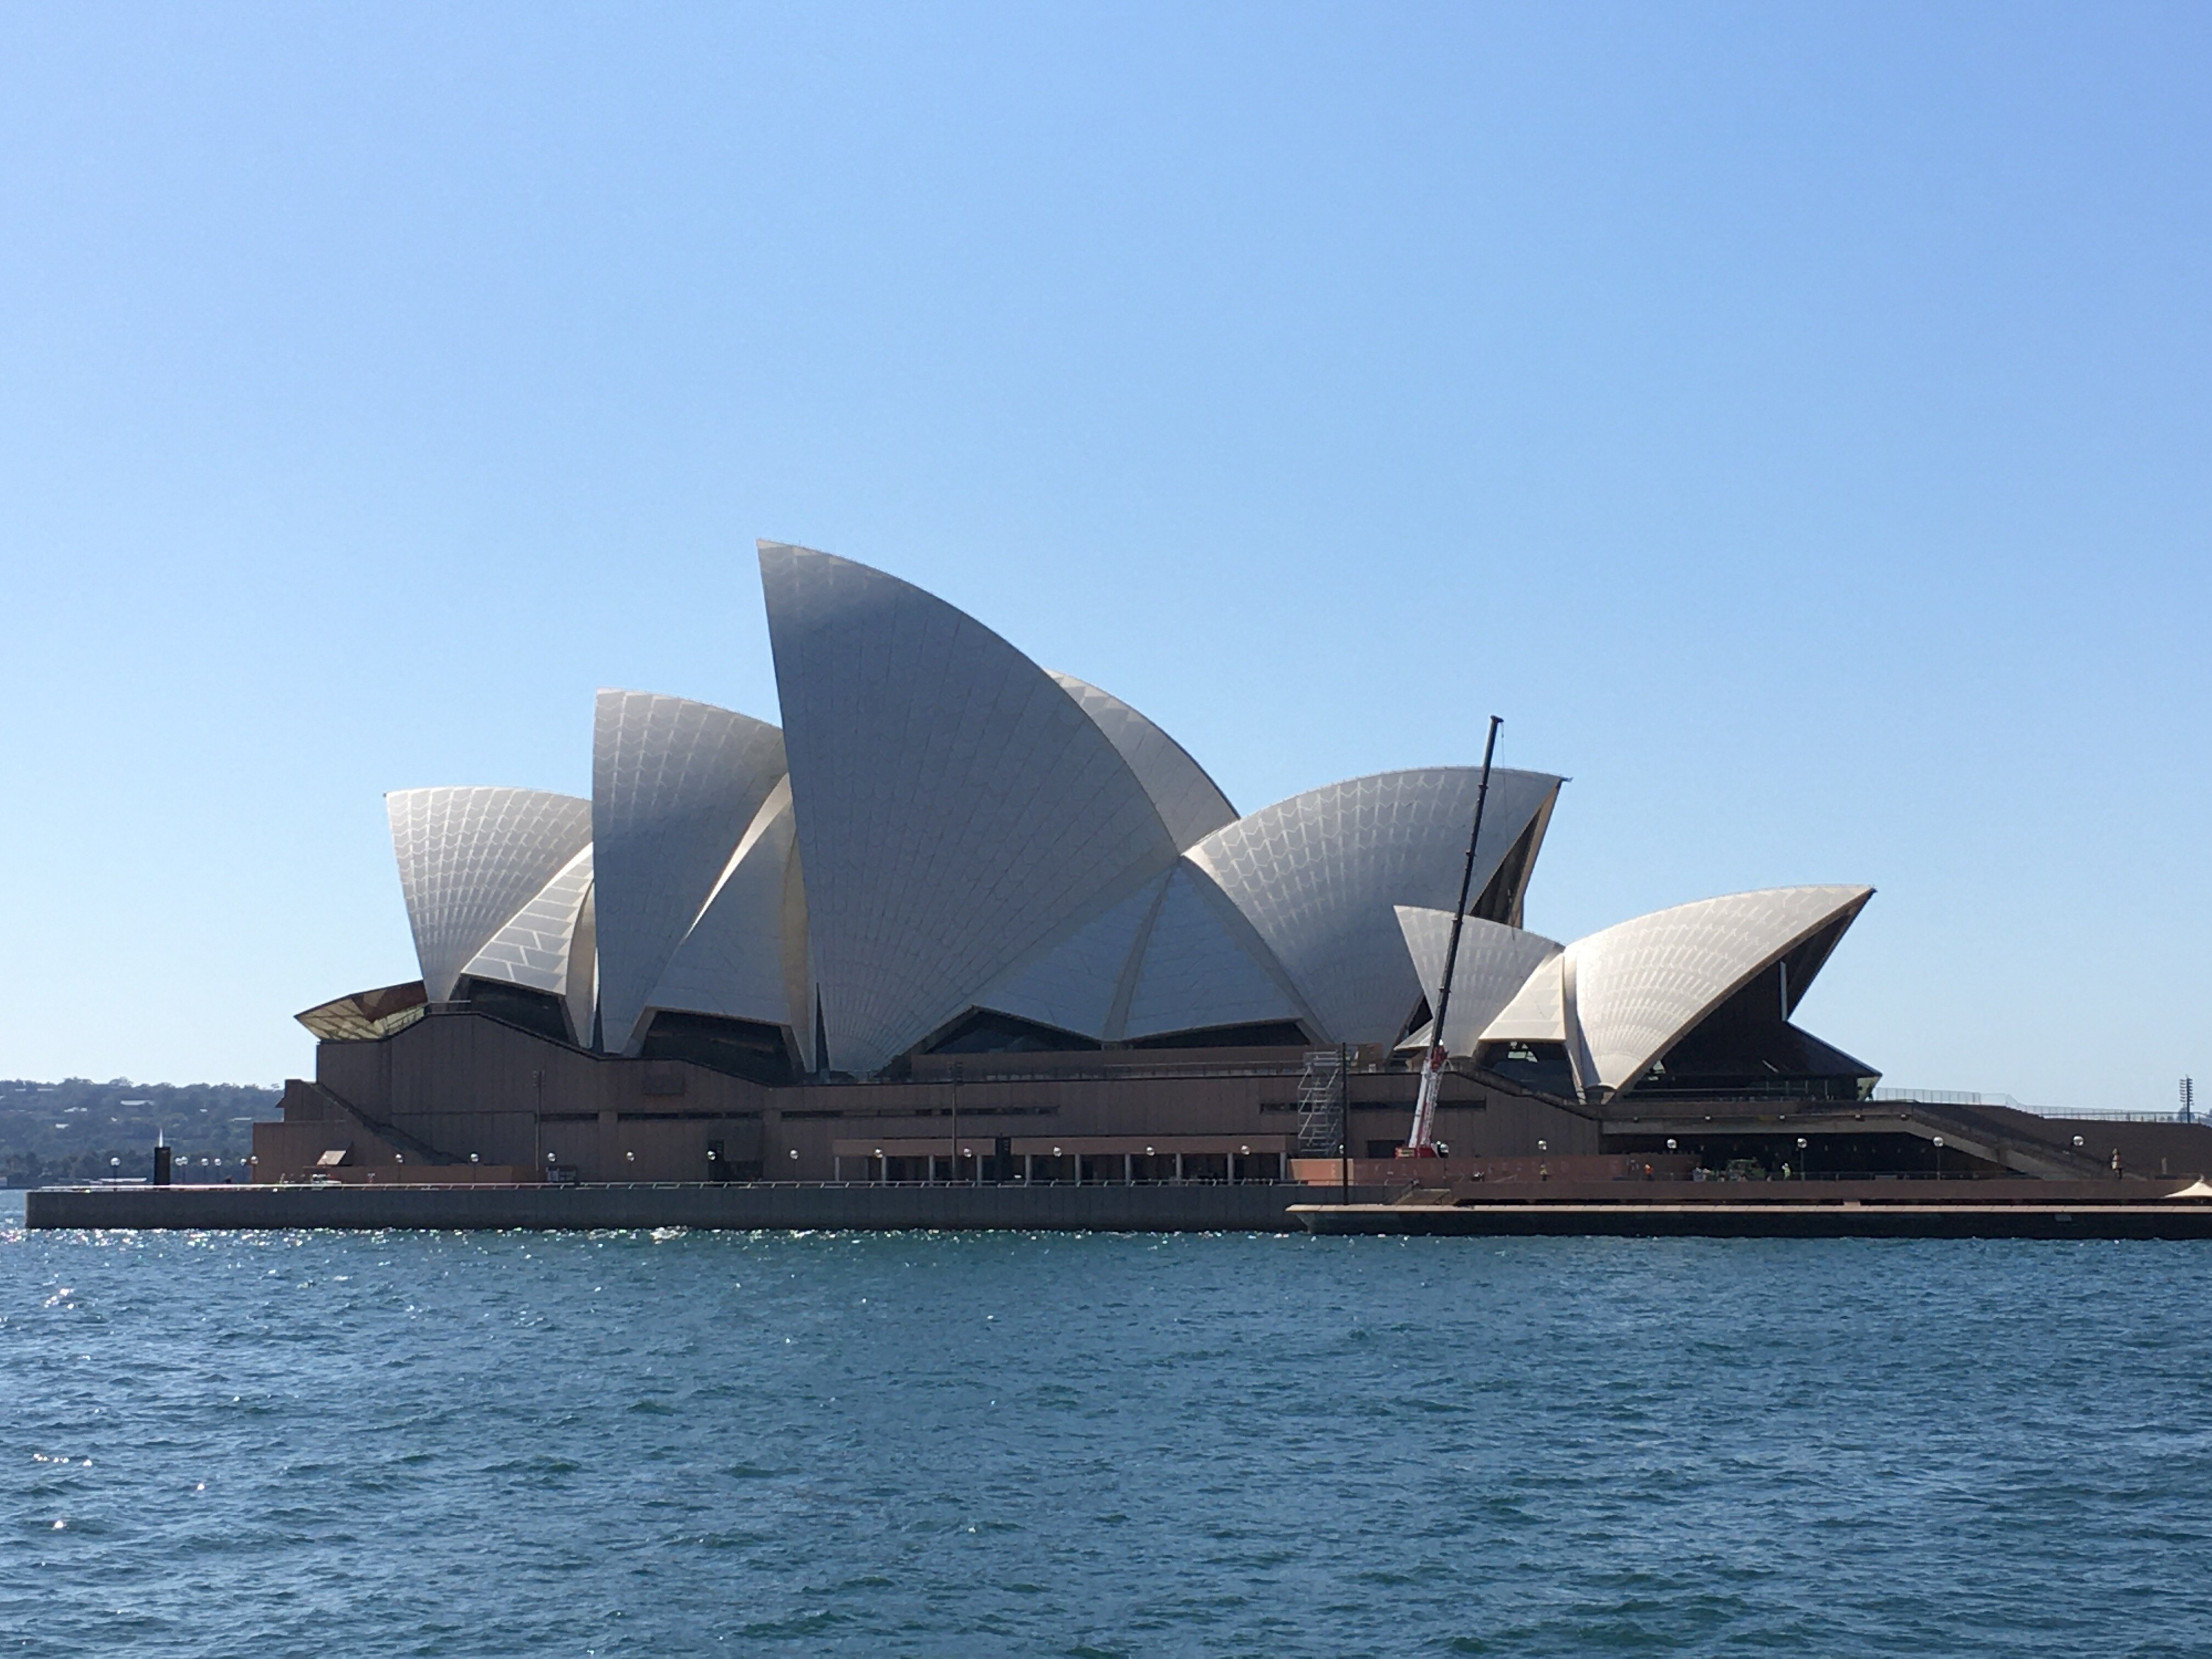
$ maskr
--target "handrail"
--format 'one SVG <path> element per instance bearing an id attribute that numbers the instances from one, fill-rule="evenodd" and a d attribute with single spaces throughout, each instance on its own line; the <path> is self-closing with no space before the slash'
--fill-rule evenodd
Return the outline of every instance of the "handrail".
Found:
<path id="1" fill-rule="evenodd" d="M 1876 1087 L 1870 1098 L 1884 1104 L 1920 1104 L 1999 1108 L 2040 1117 L 2068 1120 L 2194 1124 L 2205 1121 L 2194 1114 L 2185 1115 L 2178 1110 L 2140 1110 L 2130 1109 L 2057 1106 L 2023 1102 L 2006 1093 L 1931 1090 L 1905 1087 Z"/>

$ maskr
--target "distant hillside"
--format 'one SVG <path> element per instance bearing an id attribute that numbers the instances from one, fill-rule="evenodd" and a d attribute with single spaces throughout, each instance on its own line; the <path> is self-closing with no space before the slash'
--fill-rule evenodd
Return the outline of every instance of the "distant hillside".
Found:
<path id="1" fill-rule="evenodd" d="M 157 1132 L 163 1133 L 179 1159 L 198 1159 L 222 1158 L 225 1171 L 250 1151 L 252 1121 L 276 1118 L 281 1090 L 230 1085 L 140 1085 L 120 1079 L 102 1083 L 74 1078 L 56 1084 L 0 1079 L 0 1186 L 25 1187 L 72 1179 L 149 1175 Z"/>

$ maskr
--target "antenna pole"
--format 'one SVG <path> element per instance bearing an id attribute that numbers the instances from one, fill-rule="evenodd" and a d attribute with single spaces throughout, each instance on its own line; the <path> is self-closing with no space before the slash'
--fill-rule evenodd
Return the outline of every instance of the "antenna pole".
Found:
<path id="1" fill-rule="evenodd" d="M 1459 948 L 1471 893 L 1471 885 L 1498 733 L 1503 720 L 1492 714 L 1490 719 L 1472 828 L 1465 860 L 1458 902 L 1454 913 L 1443 974 L 1431 1029 L 1431 1041 L 1424 1058 L 1412 1132 L 1400 1155 L 1417 1158 L 1438 1156 L 1434 1131 L 1442 1073 L 1446 1061 L 1445 1027 Z"/>

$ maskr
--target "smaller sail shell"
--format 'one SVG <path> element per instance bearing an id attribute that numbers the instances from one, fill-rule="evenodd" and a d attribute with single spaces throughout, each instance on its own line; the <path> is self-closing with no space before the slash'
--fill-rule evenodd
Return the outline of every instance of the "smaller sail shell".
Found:
<path id="1" fill-rule="evenodd" d="M 1642 916 L 1579 939 L 1570 949 L 1569 987 L 1581 1048 L 1577 1060 L 1585 1085 L 1616 1091 L 1632 1085 L 1664 1053 L 1741 986 L 1808 939 L 1854 920 L 1874 890 L 1860 885 L 1821 885 L 1758 890 L 1692 902 Z"/>
<path id="2" fill-rule="evenodd" d="M 1189 854 L 1246 917 L 1322 1026 L 1316 1037 L 1349 1042 L 1394 1042 L 1429 988 L 1415 972 L 1396 918 L 1397 905 L 1449 908 L 1458 897 L 1480 780 L 1477 768 L 1440 768 L 1376 775 L 1323 787 L 1262 808 L 1208 836 Z M 1498 769 L 1492 773 L 1471 891 L 1478 895 L 1546 815 L 1562 780 L 1547 775 Z"/>
<path id="3" fill-rule="evenodd" d="M 426 788 L 392 792 L 386 799 L 396 860 L 428 1001 L 448 1001 L 461 972 L 510 921 L 591 844 L 591 803 L 575 798 L 538 790 L 491 787 Z"/>
<path id="4" fill-rule="evenodd" d="M 600 690 L 595 708 L 592 808 L 601 1028 L 605 1046 L 618 1053 L 635 1047 L 648 999 L 726 870 L 736 847 L 786 773 L 782 732 L 773 725 L 710 704 L 652 693 Z"/>
<path id="5" fill-rule="evenodd" d="M 1431 1033 L 1427 1041 L 1441 1041 L 1450 1053 L 1468 1054 L 1546 965 L 1554 963 L 1565 947 L 1538 934 L 1475 918 L 1465 920 L 1454 972 L 1447 1027 L 1440 1040 Z M 1400 905 L 1395 912 L 1407 946 L 1432 1009 L 1442 984 L 1453 915 L 1452 912 Z"/>

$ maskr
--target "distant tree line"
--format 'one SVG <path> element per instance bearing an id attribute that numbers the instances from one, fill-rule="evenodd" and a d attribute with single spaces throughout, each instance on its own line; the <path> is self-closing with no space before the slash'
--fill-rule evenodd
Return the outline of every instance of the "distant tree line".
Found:
<path id="1" fill-rule="evenodd" d="M 146 1085 L 119 1079 L 103 1083 L 79 1078 L 55 1083 L 0 1079 L 0 1185 L 18 1188 L 110 1176 L 149 1176 L 157 1133 L 174 1148 L 181 1179 L 185 1159 L 192 1161 L 192 1179 L 219 1178 L 214 1159 L 222 1158 L 221 1172 L 227 1176 L 251 1151 L 252 1123 L 277 1118 L 280 1089 L 231 1085 Z M 209 1159 L 204 1178 L 198 1161 Z"/>

